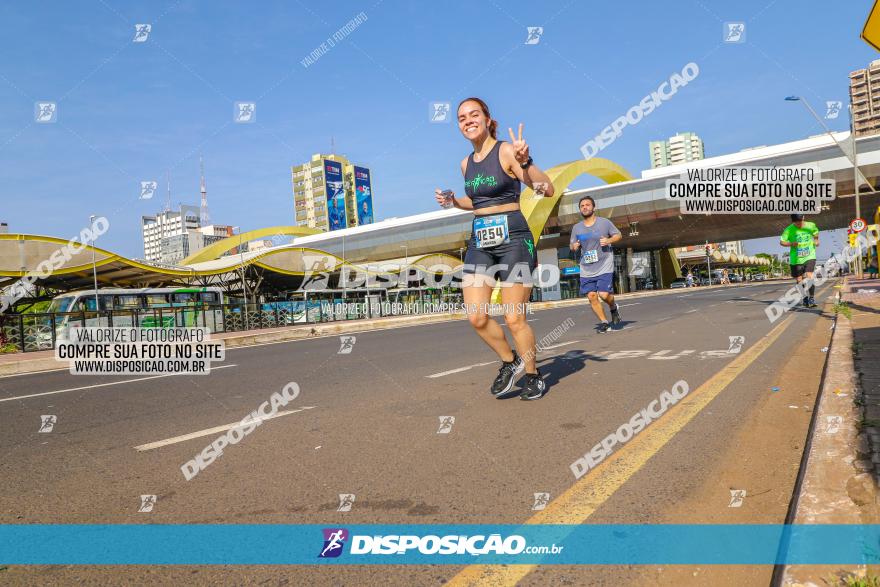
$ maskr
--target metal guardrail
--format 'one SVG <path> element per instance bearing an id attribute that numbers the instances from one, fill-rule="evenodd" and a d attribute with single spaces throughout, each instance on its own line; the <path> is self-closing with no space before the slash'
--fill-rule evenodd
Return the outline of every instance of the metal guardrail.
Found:
<path id="1" fill-rule="evenodd" d="M 345 300 L 345 305 L 330 300 L 287 301 L 252 304 L 227 304 L 158 308 L 146 310 L 115 310 L 92 312 L 0 314 L 0 353 L 13 347 L 17 352 L 29 352 L 54 349 L 57 339 L 72 328 L 101 326 L 155 328 L 186 327 L 206 327 L 213 333 L 229 332 L 382 317 L 396 315 L 436 313 L 436 304 L 461 302 L 461 295 L 444 294 L 405 298 L 397 302 L 356 299 Z"/>

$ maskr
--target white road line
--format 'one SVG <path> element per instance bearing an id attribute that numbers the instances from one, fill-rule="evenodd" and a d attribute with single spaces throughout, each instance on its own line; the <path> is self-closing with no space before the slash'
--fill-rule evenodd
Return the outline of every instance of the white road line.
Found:
<path id="1" fill-rule="evenodd" d="M 693 312 L 697 312 L 699 310 L 697 309 L 694 309 L 690 310 L 684 313 L 686 314 L 693 313 Z"/>
<path id="2" fill-rule="evenodd" d="M 52 391 L 5 398 L 0 398 L 0 402 L 10 401 L 35 397 L 57 394 L 75 391 L 79 391 L 108 386 L 118 385 L 148 380 L 173 376 L 190 375 L 186 373 L 173 373 L 167 374 L 113 382 L 92 385 Z M 211 371 L 238 366 L 235 364 L 212 367 Z"/>
<path id="3" fill-rule="evenodd" d="M 640 302 L 634 302 L 636 303 L 624 304 L 618 304 L 618 307 L 624 307 L 638 305 L 642 303 Z"/>
<path id="4" fill-rule="evenodd" d="M 0 380 L 13 377 L 18 377 L 28 375 L 35 375 L 54 372 L 63 371 L 69 371 L 69 367 L 61 367 L 56 369 L 51 369 L 36 371 L 17 373 L 9 374 L 0 376 Z"/>
<path id="5" fill-rule="evenodd" d="M 540 350 L 544 351 L 553 349 L 581 342 L 580 340 L 574 340 L 576 341 L 572 341 L 544 347 Z"/>
<path id="6" fill-rule="evenodd" d="M 167 439 L 132 447 L 136 450 L 142 452 L 185 441 L 226 431 L 235 428 L 249 426 L 250 424 L 242 425 L 240 421 L 229 424 L 215 427 Z M 280 411 L 273 415 L 254 418 L 253 422 L 262 422 L 268 420 L 314 408 L 316 406 L 305 406 L 299 409 L 286 411 Z"/>
<path id="7" fill-rule="evenodd" d="M 484 366 L 500 362 L 498 361 L 489 361 L 491 362 L 486 362 L 467 366 L 425 376 L 427 378 L 436 378 L 469 370 L 475 367 Z"/>

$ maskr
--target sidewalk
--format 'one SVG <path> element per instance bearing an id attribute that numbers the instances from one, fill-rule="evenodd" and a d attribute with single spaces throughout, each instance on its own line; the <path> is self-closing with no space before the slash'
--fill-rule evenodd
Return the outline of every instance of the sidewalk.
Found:
<path id="1" fill-rule="evenodd" d="M 880 522 L 877 484 L 880 479 L 880 280 L 869 281 L 849 279 L 840 291 L 841 299 L 848 304 L 850 311 L 842 310 L 838 313 L 820 394 L 806 447 L 808 453 L 800 474 L 801 484 L 796 490 L 792 519 L 786 521 L 795 524 L 875 524 Z M 877 574 L 877 568 L 865 565 L 793 565 L 785 567 L 780 583 L 789 586 L 825 585 L 851 577 Z M 833 313 L 832 305 L 838 300 L 832 299 L 826 303 L 825 312 Z"/>
<path id="2" fill-rule="evenodd" d="M 224 341 L 227 349 L 262 344 L 305 339 L 419 325 L 424 324 L 466 319 L 465 313 L 438 313 L 395 316 L 372 319 L 341 321 L 263 329 L 218 333 L 212 335 L 212 339 Z M 54 350 L 22 353 L 0 354 L 0 376 L 64 369 L 66 364 L 54 360 Z M 736 288 L 756 284 L 756 281 L 744 284 L 705 286 L 685 290 L 681 289 L 670 289 L 643 291 L 617 295 L 617 300 L 624 301 L 638 298 L 699 292 L 723 288 Z M 560 301 L 537 302 L 530 304 L 532 311 L 588 304 L 585 298 L 574 298 Z"/>
<path id="3" fill-rule="evenodd" d="M 855 376 L 860 387 L 863 404 L 862 422 L 871 453 L 863 464 L 873 474 L 876 481 L 880 484 L 880 279 L 852 279 L 843 297 L 852 312 L 853 336 L 852 350 L 854 357 Z"/>

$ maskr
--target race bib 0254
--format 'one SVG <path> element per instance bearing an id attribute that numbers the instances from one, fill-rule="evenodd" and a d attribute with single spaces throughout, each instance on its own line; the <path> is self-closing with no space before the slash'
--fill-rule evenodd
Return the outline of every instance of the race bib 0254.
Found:
<path id="1" fill-rule="evenodd" d="M 483 217 L 476 217 L 474 220 L 474 235 L 476 248 L 480 249 L 491 248 L 510 241 L 509 240 L 508 220 L 507 215 L 498 215 Z"/>

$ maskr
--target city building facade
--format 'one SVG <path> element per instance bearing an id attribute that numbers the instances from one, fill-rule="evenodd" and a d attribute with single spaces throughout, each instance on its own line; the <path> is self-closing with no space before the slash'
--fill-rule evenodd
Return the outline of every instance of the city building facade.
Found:
<path id="1" fill-rule="evenodd" d="M 677 134 L 664 141 L 650 141 L 649 146 L 651 161 L 651 168 L 656 168 L 704 159 L 705 155 L 703 143 L 699 136 L 691 132 Z"/>
<path id="2" fill-rule="evenodd" d="M 294 197 L 295 225 L 329 231 L 374 223 L 371 173 L 369 168 L 354 164 L 342 155 L 332 154 L 314 154 L 309 162 L 292 167 L 292 182 Z"/>
<path id="3" fill-rule="evenodd" d="M 849 89 L 853 128 L 856 136 L 862 136 L 880 133 L 880 59 L 871 62 L 867 68 L 856 70 L 849 74 L 850 83 Z"/>

